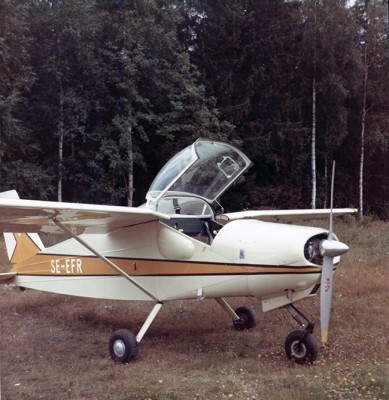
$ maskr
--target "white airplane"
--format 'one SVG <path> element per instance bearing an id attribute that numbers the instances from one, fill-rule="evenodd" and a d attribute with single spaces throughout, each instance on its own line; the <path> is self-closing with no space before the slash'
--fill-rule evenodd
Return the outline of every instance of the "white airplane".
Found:
<path id="1" fill-rule="evenodd" d="M 321 319 L 322 341 L 327 343 L 331 300 L 333 272 L 342 254 L 348 250 L 347 246 L 333 237 L 332 228 L 326 229 L 268 222 L 285 218 L 309 218 L 355 213 L 356 209 L 315 210 L 247 211 L 225 214 L 217 200 L 252 163 L 239 149 L 228 144 L 207 140 L 198 140 L 172 158 L 155 178 L 146 197 L 147 203 L 140 208 L 24 200 L 19 199 L 16 190 L 0 193 L 0 230 L 4 232 L 5 243 L 12 268 L 9 272 L 0 274 L 0 281 L 21 287 L 62 294 L 94 298 L 120 300 L 148 300 L 155 304 L 137 335 L 122 329 L 114 333 L 109 341 L 109 350 L 114 360 L 124 363 L 136 359 L 139 343 L 165 302 L 178 299 L 202 299 L 213 298 L 231 318 L 237 330 L 253 328 L 257 322 L 253 308 L 243 307 L 233 310 L 224 298 L 246 296 L 258 298 L 264 312 L 284 307 L 303 329 L 291 332 L 286 339 L 285 348 L 287 356 L 299 363 L 313 362 L 318 354 L 318 346 L 312 332 L 315 325 L 293 305 L 297 301 L 313 295 L 321 288 Z M 68 233 L 71 238 L 45 249 L 38 232 Z"/>

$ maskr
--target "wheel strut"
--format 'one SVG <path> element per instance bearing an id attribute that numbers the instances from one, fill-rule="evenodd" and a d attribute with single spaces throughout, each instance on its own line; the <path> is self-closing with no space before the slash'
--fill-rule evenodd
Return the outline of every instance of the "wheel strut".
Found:
<path id="1" fill-rule="evenodd" d="M 288 358 L 293 359 L 297 363 L 301 364 L 313 362 L 316 360 L 318 353 L 318 346 L 313 334 L 315 323 L 307 318 L 307 317 L 292 304 L 290 304 L 284 307 L 296 321 L 305 330 L 299 330 L 291 332 L 287 337 L 285 343 L 285 350 Z"/>
<path id="2" fill-rule="evenodd" d="M 311 333 L 312 335 L 315 326 L 315 322 L 312 321 L 307 317 L 299 310 L 292 304 L 290 304 L 284 307 L 300 326 L 306 330 L 304 331 Z M 307 321 L 307 325 L 305 324 L 303 320 Z"/>

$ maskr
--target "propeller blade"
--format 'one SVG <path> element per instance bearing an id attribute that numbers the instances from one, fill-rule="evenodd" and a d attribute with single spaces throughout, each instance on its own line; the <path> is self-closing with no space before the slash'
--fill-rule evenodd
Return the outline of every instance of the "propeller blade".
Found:
<path id="1" fill-rule="evenodd" d="M 327 240 L 322 240 L 320 249 L 323 256 L 323 261 L 321 279 L 320 309 L 321 331 L 321 340 L 323 344 L 326 344 L 328 340 L 328 332 L 330 316 L 332 296 L 333 274 L 334 258 L 340 256 L 349 250 L 348 246 L 341 242 L 334 240 Z"/>
<path id="2" fill-rule="evenodd" d="M 332 295 L 333 269 L 333 258 L 326 255 L 323 259 L 322 273 L 321 278 L 320 308 L 321 334 L 321 340 L 323 344 L 326 344 L 328 340 L 328 332 L 330 316 Z"/>
<path id="3" fill-rule="evenodd" d="M 335 160 L 333 163 L 331 185 L 331 191 L 330 206 L 331 210 L 329 224 L 328 238 L 320 243 L 320 250 L 323 257 L 323 261 L 321 279 L 320 309 L 321 329 L 321 340 L 324 345 L 328 342 L 328 332 L 330 317 L 332 297 L 333 275 L 334 258 L 340 256 L 349 250 L 348 246 L 338 241 L 333 239 L 333 200 L 334 190 L 335 168 Z"/>

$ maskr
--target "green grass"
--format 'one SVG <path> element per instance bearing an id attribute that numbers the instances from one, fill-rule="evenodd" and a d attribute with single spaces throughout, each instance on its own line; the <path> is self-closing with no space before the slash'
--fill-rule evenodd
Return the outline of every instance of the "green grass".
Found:
<path id="1" fill-rule="evenodd" d="M 283 348 L 286 335 L 297 326 L 284 309 L 262 314 L 258 300 L 247 298 L 230 299 L 233 306 L 252 305 L 257 311 L 259 322 L 254 330 L 247 332 L 237 332 L 219 306 L 213 300 L 195 301 L 177 301 L 165 304 L 141 343 L 138 361 L 123 365 L 115 363 L 109 358 L 107 341 L 116 329 L 125 328 L 137 332 L 152 307 L 152 303 L 103 301 L 69 297 L 32 291 L 23 292 L 8 286 L 0 286 L 0 333 L 1 337 L 0 360 L 1 400 L 16 399 L 110 399 L 126 400 L 247 399 L 305 400 L 360 399 L 389 399 L 389 223 L 367 221 L 363 224 L 336 222 L 335 230 L 341 240 L 349 244 L 350 252 L 345 255 L 335 277 L 334 293 L 329 346 L 321 349 L 317 360 L 313 365 L 301 366 L 287 360 Z M 319 321 L 319 297 L 314 297 L 298 303 L 298 307 L 315 320 Z"/>

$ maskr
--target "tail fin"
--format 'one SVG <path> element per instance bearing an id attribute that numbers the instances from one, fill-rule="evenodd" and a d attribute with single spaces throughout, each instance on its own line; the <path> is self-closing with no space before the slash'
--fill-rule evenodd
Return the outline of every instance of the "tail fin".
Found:
<path id="1" fill-rule="evenodd" d="M 12 263 L 19 263 L 33 256 L 44 249 L 44 246 L 38 234 L 36 233 L 4 233 L 4 237 L 9 260 Z"/>
<path id="2" fill-rule="evenodd" d="M 12 263 L 19 263 L 33 256 L 44 249 L 44 246 L 38 234 L 36 233 L 12 233 L 4 232 L 4 238 L 6 247 L 9 260 Z M 9 191 L 0 193 L 0 197 L 3 198 L 19 199 L 19 197 L 16 190 Z"/>

